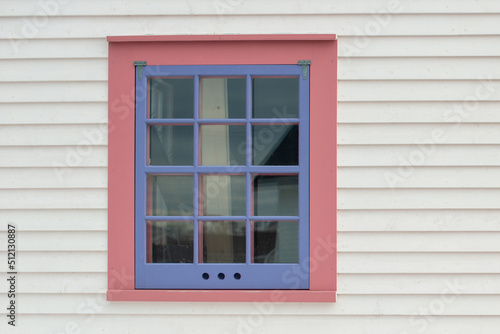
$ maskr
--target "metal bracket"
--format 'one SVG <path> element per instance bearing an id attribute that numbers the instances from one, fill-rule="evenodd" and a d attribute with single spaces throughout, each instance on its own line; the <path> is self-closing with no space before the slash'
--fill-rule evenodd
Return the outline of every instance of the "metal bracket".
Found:
<path id="1" fill-rule="evenodd" d="M 310 60 L 299 60 L 297 64 L 302 66 L 303 80 L 307 79 L 307 66 L 310 66 L 311 62 Z"/>
<path id="2" fill-rule="evenodd" d="M 138 67 L 138 72 L 139 80 L 142 80 L 142 77 L 143 67 L 147 65 L 146 61 L 134 61 L 134 66 L 137 67 Z"/>

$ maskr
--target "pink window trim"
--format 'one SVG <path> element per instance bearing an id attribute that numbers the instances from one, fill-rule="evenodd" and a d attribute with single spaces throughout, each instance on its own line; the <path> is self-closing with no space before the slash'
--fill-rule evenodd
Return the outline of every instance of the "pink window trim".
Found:
<path id="1" fill-rule="evenodd" d="M 336 153 L 337 95 L 337 43 L 335 35 L 226 35 L 188 36 L 109 36 L 109 72 L 108 109 L 109 113 L 108 162 L 108 300 L 121 301 L 219 301 L 335 302 L 337 289 L 336 224 L 336 175 L 337 157 Z M 296 64 L 298 60 L 311 60 L 310 99 L 310 286 L 308 290 L 135 290 L 134 283 L 134 126 L 135 72 L 134 61 L 145 61 L 151 65 Z"/>

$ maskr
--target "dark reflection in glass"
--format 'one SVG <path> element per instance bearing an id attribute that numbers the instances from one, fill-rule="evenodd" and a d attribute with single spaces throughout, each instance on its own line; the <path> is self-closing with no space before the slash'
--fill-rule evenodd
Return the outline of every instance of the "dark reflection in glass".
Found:
<path id="1" fill-rule="evenodd" d="M 252 78 L 252 118 L 297 118 L 299 114 L 299 97 L 299 78 Z"/>
<path id="2" fill-rule="evenodd" d="M 149 118 L 164 118 L 193 118 L 194 102 L 194 79 L 192 78 L 175 79 L 169 78 L 152 78 L 149 83 L 150 91 L 150 109 Z"/>
<path id="3" fill-rule="evenodd" d="M 231 222 L 225 221 L 209 221 L 203 223 L 203 263 L 244 263 L 246 259 L 246 239 L 245 222 L 241 221 L 235 221 Z"/>
<path id="4" fill-rule="evenodd" d="M 150 138 L 149 145 L 150 148 L 149 165 L 162 165 L 166 166 L 171 165 L 193 165 L 193 126 L 183 125 L 155 125 L 149 127 Z"/>
<path id="5" fill-rule="evenodd" d="M 202 125 L 200 128 L 201 150 L 201 165 L 207 166 L 240 165 L 246 165 L 246 125 Z"/>
<path id="6" fill-rule="evenodd" d="M 243 175 L 203 175 L 201 180 L 202 190 L 203 215 L 212 216 L 242 216 L 246 214 L 246 177 Z"/>
<path id="7" fill-rule="evenodd" d="M 208 119 L 221 118 L 246 118 L 246 78 L 202 78 L 200 81 L 200 95 L 201 99 L 200 118 Z"/>
<path id="8" fill-rule="evenodd" d="M 263 125 L 252 125 L 252 160 L 253 165 L 298 165 L 298 160 L 299 152 L 298 148 L 299 144 L 299 140 L 298 125 L 282 124 L 267 124 Z"/>
<path id="9" fill-rule="evenodd" d="M 186 222 L 164 221 L 148 221 L 147 223 L 148 235 L 150 232 L 151 238 L 151 244 L 147 246 L 151 248 L 151 253 L 148 252 L 148 263 L 193 263 L 193 222 L 191 221 Z"/>
<path id="10" fill-rule="evenodd" d="M 148 215 L 157 216 L 193 216 L 193 192 L 194 180 L 192 175 L 148 175 L 147 185 L 148 185 L 148 208 Z"/>
<path id="11" fill-rule="evenodd" d="M 263 222 L 254 222 L 254 259 L 253 263 L 298 263 L 298 222 L 294 221 L 265 221 Z"/>
<path id="12" fill-rule="evenodd" d="M 298 175 L 258 175 L 254 177 L 253 183 L 254 191 L 254 216 L 298 216 Z"/>

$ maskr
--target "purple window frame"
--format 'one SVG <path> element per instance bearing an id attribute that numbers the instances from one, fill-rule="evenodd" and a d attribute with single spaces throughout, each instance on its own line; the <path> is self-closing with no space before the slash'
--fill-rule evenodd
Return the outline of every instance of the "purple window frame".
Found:
<path id="1" fill-rule="evenodd" d="M 304 78 L 302 66 L 296 65 L 210 65 L 166 66 L 146 66 L 136 70 L 136 114 L 135 141 L 136 147 L 135 170 L 135 289 L 309 289 L 309 269 L 309 68 Z M 299 263 L 250 263 L 251 244 L 250 221 L 278 221 L 295 220 L 299 221 Z M 294 123 L 299 124 L 299 166 L 251 166 L 251 124 Z M 244 220 L 246 224 L 246 263 L 198 263 L 198 221 Z M 220 216 L 214 217 L 198 215 L 198 174 L 246 174 L 246 216 Z M 251 174 L 299 174 L 299 216 L 250 216 L 252 191 L 251 182 Z M 199 124 L 245 124 L 247 145 L 246 158 L 246 166 L 199 166 L 198 162 Z M 251 77 L 286 77 L 299 77 L 299 117 L 287 119 L 251 118 Z M 199 119 L 199 78 L 211 76 L 222 77 L 246 77 L 246 119 Z M 147 174 L 170 174 L 193 174 L 194 182 L 193 197 L 194 213 L 193 217 L 179 216 L 146 216 L 147 189 Z M 194 245 L 193 263 L 147 263 L 147 234 L 146 221 L 193 221 L 194 226 L 193 247 Z M 194 115 L 192 119 L 147 119 L 147 97 L 148 87 L 148 80 L 152 77 L 194 77 Z M 175 124 L 194 124 L 194 153 L 192 166 L 147 166 L 147 126 L 156 124 L 168 125 Z M 235 272 L 242 274 L 240 280 L 232 279 Z M 217 279 L 218 273 L 225 273 L 226 280 Z M 208 273 L 212 279 L 206 280 L 202 278 L 203 273 Z"/>

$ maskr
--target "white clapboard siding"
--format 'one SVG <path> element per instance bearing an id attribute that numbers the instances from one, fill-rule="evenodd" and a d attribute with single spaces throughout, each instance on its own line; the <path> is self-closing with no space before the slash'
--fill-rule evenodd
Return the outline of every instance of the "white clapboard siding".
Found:
<path id="1" fill-rule="evenodd" d="M 95 251 L 68 251 L 64 252 L 52 251 L 40 252 L 32 251 L 17 252 L 18 263 L 17 261 L 17 271 L 21 273 L 27 272 L 32 273 L 42 272 L 43 273 L 79 273 L 96 272 L 103 273 L 107 271 L 107 253 L 104 251 L 99 252 Z M 6 258 L 8 252 L 0 252 L 0 255 Z"/>
<path id="2" fill-rule="evenodd" d="M 339 231 L 348 232 L 409 232 L 413 231 L 418 232 L 456 231 L 469 232 L 483 231 L 500 232 L 500 209 L 492 210 L 463 209 L 449 210 L 444 209 L 432 210 L 415 209 L 399 210 L 350 210 L 340 209 L 337 214 Z"/>
<path id="3" fill-rule="evenodd" d="M 107 188 L 107 168 L 101 167 L 92 168 L 84 167 L 86 168 L 63 167 L 56 169 L 51 167 L 43 168 L 38 167 L 36 168 L 0 168 L 0 189 L 33 189 L 56 188 Z"/>
<path id="4" fill-rule="evenodd" d="M 338 188 L 458 188 L 500 188 L 500 167 L 417 167 L 409 178 L 407 172 L 400 167 L 338 167 Z M 392 177 L 399 178 L 392 182 L 388 182 Z"/>
<path id="5" fill-rule="evenodd" d="M 380 80 L 381 77 L 387 80 L 473 80 L 481 78 L 496 79 L 500 79 L 500 53 L 498 57 L 471 57 L 467 58 L 449 57 L 432 58 L 430 57 L 422 58 L 404 57 L 398 58 L 394 57 L 364 58 L 339 58 L 339 71 L 338 76 L 339 80 Z"/>
<path id="6" fill-rule="evenodd" d="M 77 82 L 18 82 L 12 83 L 0 82 L 0 103 L 31 102 L 107 102 L 107 82 Z"/>
<path id="7" fill-rule="evenodd" d="M 20 293 L 52 293 L 56 294 L 65 293 L 78 293 L 82 294 L 87 293 L 103 293 L 103 286 L 107 286 L 107 273 L 31 273 L 23 272 L 21 278 L 18 283 L 17 290 Z M 8 291 L 8 280 L 0 280 L 0 287 L 1 291 Z"/>
<path id="8" fill-rule="evenodd" d="M 413 232 L 338 232 L 338 249 L 342 252 L 430 252 L 500 252 L 500 232 L 493 233 L 489 232 Z"/>
<path id="9" fill-rule="evenodd" d="M 107 233 L 103 231 L 71 231 L 67 232 L 53 231 L 36 232 L 26 231 L 19 231 L 17 238 L 16 249 L 18 252 L 31 251 L 37 251 L 41 252 L 50 251 L 68 252 L 75 251 L 107 251 Z M 7 233 L 3 230 L 0 234 L 0 238 L 7 239 Z M 18 253 L 21 258 L 22 258 L 22 254 Z"/>
<path id="10" fill-rule="evenodd" d="M 335 2 L 327 0 L 318 0 L 305 4 L 294 1 L 279 2 L 271 5 L 267 0 L 256 0 L 248 2 L 239 0 L 229 1 L 209 2 L 202 0 L 187 0 L 180 3 L 159 1 L 149 1 L 147 7 L 132 0 L 122 0 L 119 7 L 112 0 L 100 1 L 96 0 L 88 1 L 88 5 L 65 0 L 45 5 L 35 4 L 31 2 L 17 1 L 11 5 L 5 7 L 0 10 L 0 16 L 18 16 L 35 15 L 44 11 L 46 14 L 67 16 L 90 15 L 96 16 L 103 15 L 157 15 L 161 13 L 178 16 L 207 15 L 225 14 L 230 15 L 245 15 L 254 14 L 265 15 L 274 14 L 291 15 L 299 13 L 304 14 L 322 14 L 377 13 L 386 8 L 399 8 L 397 13 L 500 13 L 500 5 L 494 1 L 485 0 L 474 2 L 463 0 L 449 0 L 437 2 L 429 0 L 415 2 L 378 0 L 374 1 L 367 0 L 359 1 L 340 0 Z"/>
<path id="11" fill-rule="evenodd" d="M 2 109 L 1 118 L 2 124 L 10 124 L 14 125 L 23 124 L 100 124 L 104 126 L 107 122 L 107 110 L 108 106 L 106 102 L 60 103 L 8 103 L 2 104 Z"/>
<path id="12" fill-rule="evenodd" d="M 99 59 L 51 59 L 7 60 L 0 62 L 0 73 L 2 73 L 1 82 L 15 82 L 38 81 L 50 82 L 57 81 L 107 81 L 107 59 L 103 58 Z M 23 68 L 23 71 L 19 71 L 19 68 Z"/>
<path id="13" fill-rule="evenodd" d="M 18 189 L 10 189 L 8 190 L 0 190 L 0 209 L 24 209 L 28 210 L 47 209 L 102 209 L 107 207 L 107 191 L 104 189 Z"/>
<path id="14" fill-rule="evenodd" d="M 55 232 L 70 231 L 107 231 L 107 209 L 88 209 L 84 210 L 78 209 L 59 209 L 29 210 L 16 210 L 10 209 L 1 211 L 2 219 L 7 222 L 16 226 L 17 231 L 51 231 Z"/>
<path id="15" fill-rule="evenodd" d="M 444 305 L 439 315 L 461 316 L 465 315 L 488 316 L 500 316 L 500 295 L 485 295 L 481 296 L 460 294 L 465 288 L 459 285 L 455 286 L 451 285 L 445 294 L 404 296 L 398 295 L 343 295 L 341 303 L 284 303 L 274 304 L 273 315 L 305 316 L 310 315 L 406 315 L 410 314 L 420 307 L 429 307 L 429 304 L 436 300 L 440 300 Z M 107 302 L 105 294 L 20 294 L 18 299 L 23 308 L 20 314 L 38 314 L 42 308 L 48 313 L 55 314 L 93 314 L 97 312 L 101 314 L 141 314 L 148 315 L 159 314 L 197 315 L 210 314 L 215 316 L 220 315 L 248 315 L 256 311 L 256 303 L 181 303 L 123 302 Z M 91 307 L 92 303 L 98 306 L 98 310 Z M 451 290 L 456 288 L 456 292 Z M 471 307 L 472 303 L 476 307 Z"/>
<path id="16" fill-rule="evenodd" d="M 107 146 L 101 145 L 54 146 L 0 146 L 0 167 L 52 167 L 56 168 L 75 167 L 107 167 Z M 65 169 L 59 173 L 63 179 L 67 174 Z M 28 136 L 31 134 L 27 133 L 24 135 Z"/>
<path id="17" fill-rule="evenodd" d="M 119 333 L 138 334 L 153 332 L 167 328 L 175 332 L 185 332 L 214 334 L 239 332 L 240 333 L 302 333 L 311 331 L 311 327 L 321 330 L 334 327 L 336 332 L 354 334 L 398 333 L 417 333 L 425 330 L 425 334 L 445 334 L 453 323 L 453 334 L 466 334 L 475 333 L 480 329 L 485 333 L 495 332 L 500 325 L 500 317 L 448 316 L 425 317 L 417 314 L 417 305 L 413 316 L 389 316 L 339 315 L 335 316 L 313 315 L 299 316 L 275 315 L 272 308 L 257 304 L 250 315 L 217 317 L 212 315 L 192 315 L 187 322 L 186 317 L 177 315 L 103 315 L 96 311 L 92 314 L 57 315 L 43 314 L 22 314 L 26 322 L 22 327 L 9 328 L 10 332 L 15 334 L 38 333 L 41 327 L 47 329 L 47 333 L 66 333 L 66 329 L 72 330 L 81 330 L 81 333 L 97 333 L 101 332 L 117 334 Z M 83 304 L 84 308 L 99 307 Z"/>
<path id="18" fill-rule="evenodd" d="M 35 27 L 29 32 L 29 25 L 20 17 L 6 17 L 1 19 L 5 33 L 3 38 L 16 40 L 22 44 L 23 37 L 44 39 L 57 38 L 90 38 L 103 37 L 107 35 L 186 34 L 216 34 L 231 33 L 236 34 L 305 33 L 331 33 L 345 36 L 372 35 L 392 36 L 455 35 L 499 35 L 498 14 L 459 14 L 439 15 L 435 14 L 425 15 L 416 14 L 400 15 L 392 15 L 389 23 L 382 26 L 372 14 L 310 15 L 241 15 L 213 17 L 209 16 L 177 16 L 164 13 L 164 15 L 146 16 L 95 16 L 91 17 L 81 16 L 64 17 L 60 16 L 49 17 L 47 24 L 40 28 Z"/>
<path id="19" fill-rule="evenodd" d="M 472 143 L 465 145 L 435 145 L 435 149 L 432 154 L 428 155 L 423 152 L 421 147 L 414 143 L 414 145 L 407 144 L 403 145 L 339 145 L 337 149 L 338 159 L 338 166 L 390 166 L 394 167 L 401 166 L 409 166 L 403 172 L 413 176 L 416 166 L 500 166 L 500 145 L 493 145 L 489 144 L 481 145 L 477 145 Z M 424 161 L 418 160 L 422 151 L 426 157 Z M 423 137 L 422 141 L 427 138 Z M 411 159 L 411 156 L 416 156 Z"/>
<path id="20" fill-rule="evenodd" d="M 338 102 L 338 123 L 406 123 L 410 124 L 417 123 L 451 123 L 457 125 L 463 123 L 500 123 L 500 102 L 484 101 L 477 102 L 477 106 L 466 104 L 463 102 L 443 102 L 439 101 L 423 102 L 410 102 L 402 101 L 398 102 L 388 101 L 374 101 L 370 102 Z"/>
<path id="21" fill-rule="evenodd" d="M 33 39 L 29 38 L 9 39 L 0 39 L 0 59 L 55 59 L 95 58 L 106 59 L 108 54 L 108 44 L 104 37 L 89 39 Z"/>

